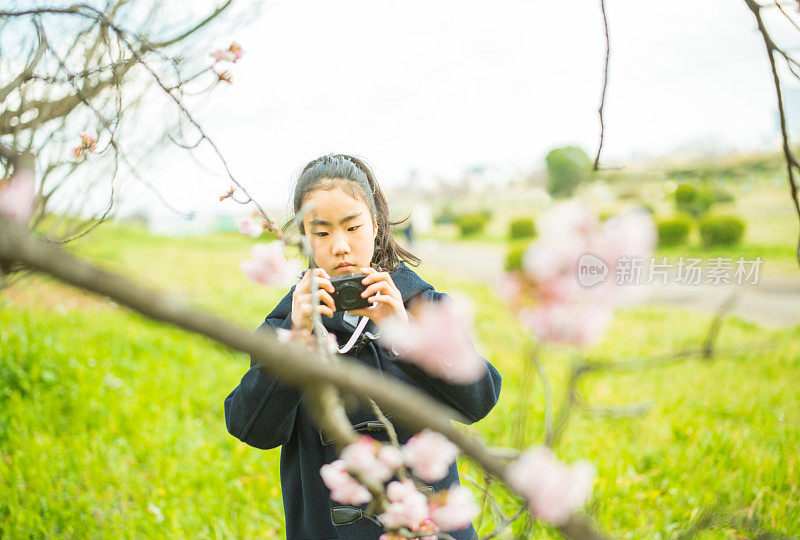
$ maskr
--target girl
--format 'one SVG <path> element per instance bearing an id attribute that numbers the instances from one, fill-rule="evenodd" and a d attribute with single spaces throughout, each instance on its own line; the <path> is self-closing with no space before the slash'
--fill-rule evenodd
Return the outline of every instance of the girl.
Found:
<path id="1" fill-rule="evenodd" d="M 321 313 L 324 327 L 342 343 L 348 342 L 361 316 L 367 318 L 363 334 L 367 338 L 379 335 L 381 323 L 393 316 L 408 320 L 408 303 L 419 300 L 437 301 L 444 297 L 405 264 L 418 265 L 419 259 L 398 245 L 393 237 L 387 202 L 370 169 L 362 160 L 346 155 L 327 155 L 309 162 L 298 178 L 294 194 L 294 212 L 298 213 L 304 203 L 313 202 L 315 211 L 305 214 L 299 231 L 308 237 L 314 261 L 309 261 L 309 269 L 266 318 L 258 330 L 282 328 L 311 333 L 313 309 Z M 326 439 L 311 421 L 299 391 L 262 372 L 252 359 L 250 369 L 225 401 L 226 424 L 230 434 L 256 448 L 269 449 L 282 445 L 280 468 L 287 538 L 312 540 L 336 538 L 377 539 L 383 531 L 379 519 L 363 512 L 366 506 L 350 507 L 333 501 L 319 474 L 320 467 L 337 459 L 332 441 Z M 347 354 L 389 375 L 415 386 L 459 412 L 472 422 L 480 420 L 492 409 L 498 398 L 502 380 L 495 368 L 485 360 L 485 374 L 474 384 L 450 384 L 429 375 L 406 362 L 394 351 L 368 339 L 363 340 Z M 347 312 L 337 311 L 331 294 L 334 290 L 330 278 L 350 273 L 367 273 L 362 282 L 367 286 L 362 296 L 368 298 L 373 306 Z M 347 412 L 355 430 L 382 441 L 389 440 L 384 428 L 368 407 L 361 407 Z M 446 477 L 430 486 L 434 492 L 459 483 L 458 471 L 454 462 Z M 316 307 L 311 305 L 310 274 L 317 276 L 320 302 Z M 450 533 L 459 540 L 476 538 L 474 528 L 470 528 Z M 414 435 L 399 425 L 395 427 L 401 445 Z"/>

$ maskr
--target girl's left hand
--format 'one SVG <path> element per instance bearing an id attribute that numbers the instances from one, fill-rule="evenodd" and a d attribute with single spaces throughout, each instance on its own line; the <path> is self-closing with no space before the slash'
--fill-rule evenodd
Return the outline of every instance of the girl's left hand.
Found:
<path id="1" fill-rule="evenodd" d="M 378 304 L 371 307 L 349 310 L 348 313 L 361 316 L 366 316 L 379 325 L 384 320 L 390 317 L 397 317 L 404 321 L 408 321 L 408 314 L 403 303 L 401 293 L 394 283 L 389 273 L 385 272 L 380 272 L 370 267 L 361 267 L 360 271 L 368 276 L 362 279 L 362 284 L 368 285 L 360 296 L 367 297 L 370 302 Z"/>

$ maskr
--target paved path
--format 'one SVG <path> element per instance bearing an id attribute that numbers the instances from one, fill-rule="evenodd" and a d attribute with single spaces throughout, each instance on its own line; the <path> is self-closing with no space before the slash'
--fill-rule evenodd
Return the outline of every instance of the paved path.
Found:
<path id="1" fill-rule="evenodd" d="M 739 296 L 730 312 L 734 315 L 767 327 L 777 327 L 800 324 L 800 270 L 796 276 L 770 277 L 760 277 L 756 285 L 709 285 L 689 286 L 671 282 L 666 285 L 659 284 L 647 286 L 646 302 L 684 307 L 688 309 L 712 312 L 725 301 L 732 292 L 737 291 Z M 415 243 L 411 251 L 423 259 L 422 267 L 429 267 L 433 270 L 460 268 L 461 275 L 490 283 L 502 274 L 506 247 L 491 245 L 475 245 L 424 240 Z"/>

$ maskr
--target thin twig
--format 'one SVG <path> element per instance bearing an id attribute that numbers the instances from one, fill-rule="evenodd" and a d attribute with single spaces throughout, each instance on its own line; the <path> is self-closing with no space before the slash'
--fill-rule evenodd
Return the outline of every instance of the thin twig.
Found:
<path id="1" fill-rule="evenodd" d="M 480 540 L 489 540 L 496 537 L 506 528 L 522 516 L 527 510 L 527 505 L 523 504 L 517 511 L 516 513 L 504 520 L 496 527 L 494 531 L 480 538 Z"/>
<path id="2" fill-rule="evenodd" d="M 605 8 L 605 0 L 600 0 L 601 11 L 603 20 L 606 44 L 606 48 L 603 85 L 602 89 L 600 105 L 598 109 L 600 124 L 600 138 L 598 147 L 593 166 L 593 170 L 597 171 L 599 168 L 599 162 L 604 139 L 604 119 L 603 115 L 605 98 L 608 80 L 608 73 L 610 57 L 610 40 L 606 13 Z"/>
<path id="3" fill-rule="evenodd" d="M 402 450 L 396 432 L 393 425 L 375 402 L 374 400 L 370 399 L 368 401 L 377 418 L 384 427 L 388 435 L 391 444 L 399 450 Z M 397 471 L 397 477 L 402 481 L 408 479 L 409 475 L 405 465 L 401 465 Z"/>

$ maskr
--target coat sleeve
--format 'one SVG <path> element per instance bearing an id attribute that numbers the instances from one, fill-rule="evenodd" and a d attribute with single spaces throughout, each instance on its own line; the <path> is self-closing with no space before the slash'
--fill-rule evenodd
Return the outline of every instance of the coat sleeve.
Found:
<path id="1" fill-rule="evenodd" d="M 264 373 L 256 364 L 255 360 L 251 357 L 251 367 L 241 380 L 240 384 L 228 395 L 224 402 L 225 416 L 227 428 L 231 434 L 249 445 L 263 449 L 271 449 L 286 443 L 292 432 L 301 395 L 299 391 L 293 387 L 283 385 L 275 378 Z M 278 328 L 291 328 L 291 315 L 283 319 L 267 319 L 256 331 L 265 331 Z"/>
<path id="2" fill-rule="evenodd" d="M 415 383 L 431 396 L 458 411 L 472 423 L 478 421 L 486 416 L 497 402 L 501 388 L 501 376 L 494 366 L 485 359 L 481 357 L 485 365 L 485 371 L 483 377 L 474 383 L 466 384 L 452 384 L 431 375 L 408 362 L 403 362 L 400 355 L 379 345 L 379 354 L 386 356 Z M 445 293 L 440 293 L 426 290 L 427 300 L 438 301 L 446 297 Z"/>

